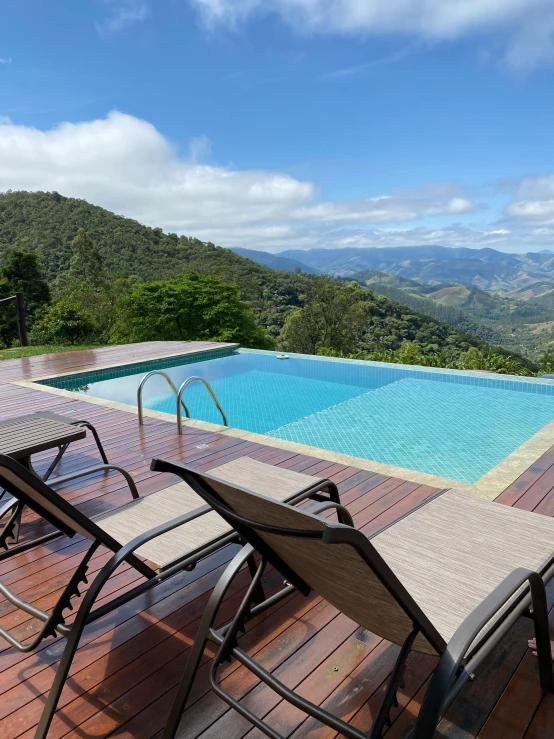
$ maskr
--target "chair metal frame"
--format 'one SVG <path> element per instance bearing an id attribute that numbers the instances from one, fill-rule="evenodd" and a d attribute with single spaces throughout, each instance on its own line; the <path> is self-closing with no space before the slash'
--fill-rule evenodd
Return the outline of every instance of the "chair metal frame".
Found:
<path id="1" fill-rule="evenodd" d="M 475 671 L 521 615 L 534 620 L 540 683 L 543 692 L 554 692 L 554 679 L 545 584 L 554 574 L 554 556 L 540 574 L 524 568 L 516 569 L 503 580 L 464 621 L 447 644 L 397 579 L 366 536 L 354 528 L 347 511 L 334 501 L 308 510 L 312 514 L 335 507 L 339 515 L 338 524 L 326 519 L 322 530 L 300 530 L 266 525 L 240 516 L 225 502 L 209 483 L 209 474 L 199 473 L 181 464 L 154 459 L 151 469 L 178 475 L 215 510 L 233 526 L 247 544 L 228 566 L 212 594 L 183 674 L 162 739 L 174 739 L 207 642 L 213 642 L 218 648 L 210 673 L 211 686 L 216 694 L 271 739 L 285 739 L 279 733 L 226 692 L 217 681 L 217 671 L 222 662 L 234 657 L 283 698 L 301 710 L 350 739 L 380 739 L 386 726 L 390 724 L 390 710 L 395 705 L 397 690 L 401 683 L 407 660 L 416 637 L 421 633 L 438 654 L 439 662 L 433 673 L 412 737 L 416 739 L 432 739 L 441 717 L 466 684 L 475 677 Z M 239 646 L 237 638 L 246 621 L 294 591 L 308 596 L 310 588 L 257 533 L 260 532 L 303 539 L 320 539 L 324 545 L 347 544 L 353 547 L 410 618 L 414 626 L 401 648 L 381 705 L 369 733 L 363 732 L 292 691 L 256 662 Z M 234 618 L 222 628 L 213 628 L 217 612 L 233 579 L 247 560 L 251 561 L 254 551 L 262 556 L 253 581 Z M 255 597 L 265 568 L 268 562 L 284 576 L 288 587 L 261 602 Z M 481 632 L 504 607 L 503 615 L 480 637 Z M 425 500 L 418 507 L 428 504 Z"/>
<path id="2" fill-rule="evenodd" d="M 66 639 L 66 644 L 35 734 L 35 739 L 46 739 L 47 734 L 83 631 L 89 625 L 177 574 L 194 569 L 200 560 L 230 544 L 241 542 L 240 535 L 234 530 L 222 536 L 159 571 L 153 569 L 134 552 L 153 539 L 192 521 L 210 511 L 210 506 L 206 505 L 177 517 L 142 534 L 123 546 L 31 472 L 10 457 L 0 455 L 0 484 L 16 498 L 54 526 L 56 530 L 40 539 L 42 543 L 65 535 L 72 538 L 75 534 L 87 535 L 91 543 L 51 612 L 47 613 L 20 598 L 0 581 L 0 593 L 13 605 L 41 621 L 43 625 L 34 639 L 25 645 L 0 627 L 0 636 L 18 651 L 26 653 L 34 650 L 47 637 L 60 635 Z M 113 598 L 103 605 L 94 607 L 96 600 L 110 577 L 124 561 L 144 577 L 144 581 L 125 593 Z M 72 625 L 65 624 L 64 613 L 68 608 L 73 610 L 71 599 L 75 596 L 80 597 L 80 585 L 87 582 L 86 575 L 91 559 L 101 545 L 114 553 L 94 578 L 82 599 Z M 290 502 L 295 503 L 308 499 L 323 501 L 323 505 L 338 500 L 338 490 L 330 480 L 319 480 L 292 498 Z M 0 562 L 37 545 L 37 540 L 16 546 L 0 555 Z M 22 490 L 18 485 L 18 481 L 34 489 L 50 505 L 50 510 Z M 245 563 L 254 577 L 257 567 L 253 554 L 249 554 L 241 560 L 241 568 Z M 255 582 L 255 596 L 261 601 L 266 600 L 258 578 Z M 16 481 L 2 474 L 2 468 L 8 470 Z"/>

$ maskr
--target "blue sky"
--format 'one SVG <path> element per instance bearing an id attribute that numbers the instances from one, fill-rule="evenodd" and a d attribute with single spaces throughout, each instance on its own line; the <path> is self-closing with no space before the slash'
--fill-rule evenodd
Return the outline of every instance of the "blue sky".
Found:
<path id="1" fill-rule="evenodd" d="M 289 248 L 428 244 L 491 246 L 512 252 L 554 247 L 554 4 L 547 0 L 269 0 L 18 0 L 17 4 L 3 3 L 0 33 L 0 189 L 54 190 L 90 201 L 147 223 L 221 244 L 278 251 Z"/>

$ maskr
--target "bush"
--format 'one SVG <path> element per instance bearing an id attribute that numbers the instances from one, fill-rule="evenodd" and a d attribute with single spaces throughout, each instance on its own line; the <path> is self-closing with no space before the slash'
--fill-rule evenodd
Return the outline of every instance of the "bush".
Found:
<path id="1" fill-rule="evenodd" d="M 121 301 L 121 316 L 116 328 L 114 339 L 134 342 L 164 340 L 208 340 L 230 342 L 238 342 L 247 347 L 258 348 L 273 348 L 273 342 L 264 329 L 256 324 L 253 310 L 245 303 L 240 300 L 238 288 L 225 282 L 217 277 L 188 273 L 173 279 L 139 284 L 135 285 L 130 294 Z"/>
<path id="2" fill-rule="evenodd" d="M 94 333 L 94 322 L 90 315 L 76 304 L 61 300 L 54 304 L 46 311 L 41 319 L 36 324 L 30 337 L 33 343 L 64 343 L 75 344 L 88 338 Z"/>

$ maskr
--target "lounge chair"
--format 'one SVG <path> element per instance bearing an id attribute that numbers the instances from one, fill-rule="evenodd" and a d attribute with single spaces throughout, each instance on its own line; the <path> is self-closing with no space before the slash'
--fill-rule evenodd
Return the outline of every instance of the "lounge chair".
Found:
<path id="1" fill-rule="evenodd" d="M 541 689 L 553 691 L 553 673 L 545 585 L 554 571 L 554 519 L 482 500 L 455 490 L 440 491 L 400 519 L 368 538 L 350 525 L 337 503 L 328 503 L 304 511 L 270 499 L 246 488 L 233 487 L 213 473 L 200 473 L 179 464 L 154 459 L 151 469 L 177 474 L 239 532 L 248 544 L 226 569 L 209 602 L 165 728 L 163 739 L 174 739 L 206 642 L 214 642 L 218 648 L 211 670 L 211 685 L 216 694 L 272 739 L 283 739 L 279 734 L 223 689 L 216 677 L 221 662 L 233 656 L 290 703 L 350 739 L 379 739 L 388 722 L 409 653 L 413 650 L 439 657 L 415 728 L 414 739 L 431 739 L 443 713 L 468 680 L 472 680 L 483 660 L 521 615 L 534 619 Z M 252 605 L 252 595 L 267 563 L 273 565 L 299 593 L 316 592 L 362 627 L 401 647 L 383 702 L 368 734 L 361 731 L 288 689 L 239 647 L 236 637 L 245 620 L 275 602 L 275 598 Z M 213 625 L 217 611 L 234 576 L 255 550 L 262 556 L 251 587 L 231 623 L 216 630 Z M 319 512 L 336 507 L 342 514 L 342 524 L 320 517 Z"/>
<path id="2" fill-rule="evenodd" d="M 2 434 L 2 428 L 19 420 L 39 418 L 57 422 L 59 424 L 81 428 L 91 432 L 103 462 L 72 473 L 50 479 L 50 484 L 60 484 L 99 472 L 118 471 L 125 476 L 134 496 L 138 497 L 132 478 L 121 468 L 116 465 L 110 464 L 96 429 L 88 420 L 74 419 L 47 411 L 42 411 L 0 423 L 0 434 Z M 7 548 L 8 544 L 18 544 L 22 515 L 24 506 L 4 489 L 0 489 L 0 525 L 4 526 L 0 534 L 0 548 Z M 47 481 L 61 461 L 71 442 L 60 445 L 54 458 L 46 470 L 41 476 L 42 481 Z M 40 451 L 43 437 L 37 436 L 35 442 L 34 447 Z M 26 466 L 34 472 L 31 463 L 31 450 Z"/>
<path id="3" fill-rule="evenodd" d="M 114 510 L 89 518 L 64 499 L 36 476 L 10 457 L 0 455 L 0 485 L 55 527 L 56 531 L 50 538 L 79 535 L 90 540 L 91 544 L 51 612 L 47 613 L 21 599 L 0 582 L 0 592 L 11 604 L 44 623 L 37 636 L 27 643 L 23 644 L 8 632 L 0 628 L 0 636 L 21 653 L 33 651 L 44 638 L 60 635 L 66 638 L 66 645 L 34 739 L 45 739 L 82 633 L 86 626 L 174 575 L 194 568 L 198 561 L 229 544 L 240 540 L 237 532 L 184 483 L 180 482 L 144 498 L 138 498 Z M 248 485 L 277 499 L 295 502 L 311 498 L 324 501 L 338 501 L 338 490 L 332 482 L 272 466 L 250 459 L 239 459 L 217 467 L 217 475 L 231 485 Z M 94 609 L 94 604 L 107 580 L 124 561 L 144 577 L 144 581 L 127 592 Z M 70 626 L 65 623 L 64 613 L 84 581 L 91 558 L 101 545 L 114 553 L 90 585 Z M 0 562 L 37 544 L 31 541 L 0 554 Z M 245 559 L 253 575 L 256 570 L 254 558 Z M 257 598 L 263 599 L 263 592 L 257 583 Z"/>

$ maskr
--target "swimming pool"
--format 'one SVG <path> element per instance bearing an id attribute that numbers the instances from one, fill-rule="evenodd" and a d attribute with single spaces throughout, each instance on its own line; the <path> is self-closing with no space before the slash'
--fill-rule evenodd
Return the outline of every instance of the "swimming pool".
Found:
<path id="1" fill-rule="evenodd" d="M 136 405 L 136 391 L 142 377 L 152 369 L 163 369 L 178 387 L 190 375 L 200 375 L 210 383 L 227 415 L 230 426 L 286 440 L 465 482 L 473 483 L 498 464 L 554 418 L 554 383 L 450 371 L 290 354 L 287 359 L 279 359 L 278 353 L 252 350 L 215 351 L 201 357 L 191 356 L 45 380 L 44 384 L 99 398 Z M 175 414 L 175 398 L 162 377 L 152 377 L 144 388 L 144 408 Z M 221 420 L 205 389 L 197 383 L 186 389 L 184 397 L 193 418 L 216 423 Z"/>

